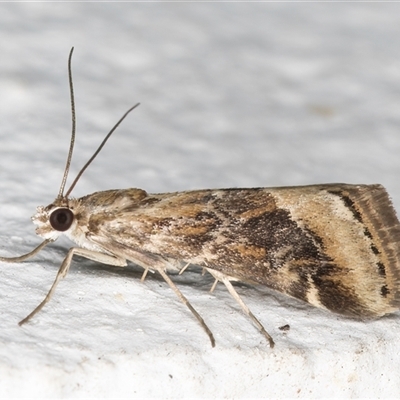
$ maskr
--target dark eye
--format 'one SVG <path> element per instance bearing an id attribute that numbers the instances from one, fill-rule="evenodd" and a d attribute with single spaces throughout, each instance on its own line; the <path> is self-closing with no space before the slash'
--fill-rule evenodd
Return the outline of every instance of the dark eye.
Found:
<path id="1" fill-rule="evenodd" d="M 74 215 L 72 211 L 70 209 L 66 208 L 59 208 L 52 212 L 50 216 L 50 223 L 53 228 L 54 229 L 58 231 L 63 232 L 67 230 L 71 227 L 72 224 L 74 219 Z"/>

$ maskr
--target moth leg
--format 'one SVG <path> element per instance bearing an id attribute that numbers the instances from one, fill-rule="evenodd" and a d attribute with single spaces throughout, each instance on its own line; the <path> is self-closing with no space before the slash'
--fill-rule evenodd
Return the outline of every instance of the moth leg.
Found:
<path id="1" fill-rule="evenodd" d="M 213 348 L 215 345 L 215 339 L 211 331 L 206 324 L 204 320 L 200 315 L 194 308 L 183 294 L 178 288 L 165 271 L 165 266 L 156 262 L 155 264 L 154 261 L 156 260 L 151 260 L 152 264 L 151 268 L 156 270 L 157 270 L 166 282 L 175 293 L 181 301 L 183 303 L 186 305 L 199 322 L 209 337 Z M 137 263 L 144 268 L 144 272 L 142 276 L 141 281 L 143 281 L 147 274 L 150 268 L 146 264 L 147 262 L 144 260 L 145 256 L 141 255 L 140 260 L 131 260 Z M 188 264 L 183 268 L 187 268 Z"/>
<path id="2" fill-rule="evenodd" d="M 0 261 L 12 263 L 20 262 L 32 257 L 38 253 L 48 244 L 54 241 L 53 240 L 47 239 L 46 239 L 38 246 L 30 252 L 24 255 L 23 255 L 16 257 L 9 257 L 11 258 L 4 257 L 0 257 Z"/>
<path id="3" fill-rule="evenodd" d="M 144 268 L 144 271 L 140 280 L 142 282 L 144 282 L 145 279 L 149 270 L 149 268 Z"/>
<path id="4" fill-rule="evenodd" d="M 207 268 L 207 270 L 216 280 L 216 282 L 221 281 L 225 285 L 229 292 L 232 296 L 238 303 L 241 307 L 244 312 L 249 316 L 258 328 L 263 335 L 265 336 L 268 341 L 271 348 L 273 348 L 275 343 L 272 338 L 268 333 L 260 322 L 254 315 L 247 306 L 237 292 L 231 283 L 230 278 L 226 275 L 214 270 Z M 213 286 L 217 285 L 215 282 Z"/>
<path id="5" fill-rule="evenodd" d="M 189 267 L 190 263 L 187 263 L 179 272 L 178 274 L 180 275 Z"/>
<path id="6" fill-rule="evenodd" d="M 117 242 L 112 242 L 113 247 L 108 250 L 115 252 L 118 250 L 118 254 L 122 254 L 123 258 L 128 260 L 143 268 L 145 271 L 158 271 L 178 297 L 189 309 L 199 322 L 209 337 L 213 348 L 215 345 L 215 338 L 203 319 L 177 287 L 166 273 L 166 271 L 169 267 L 168 260 L 156 254 L 144 253 L 131 248 L 129 248 Z M 110 246 L 110 242 L 104 243 L 104 239 L 101 240 L 97 237 L 92 237 L 92 239 L 106 249 Z M 176 270 L 176 267 L 171 269 Z"/>
<path id="7" fill-rule="evenodd" d="M 219 281 L 219 279 L 215 279 L 215 280 L 210 290 L 210 293 L 212 293 L 215 289 Z"/>
<path id="8" fill-rule="evenodd" d="M 162 276 L 164 279 L 182 302 L 183 303 L 187 306 L 192 313 L 197 319 L 209 337 L 213 348 L 214 346 L 215 348 L 215 340 L 213 334 L 206 324 L 202 317 L 200 315 L 194 308 L 187 299 L 178 288 L 170 278 L 164 270 L 160 268 L 158 271 Z"/>
<path id="9" fill-rule="evenodd" d="M 75 255 L 81 256 L 91 260 L 115 266 L 126 266 L 126 259 L 116 257 L 101 253 L 86 249 L 80 248 L 71 248 L 68 252 L 61 265 L 54 281 L 49 291 L 44 299 L 29 315 L 19 322 L 20 326 L 27 322 L 36 314 L 40 311 L 43 307 L 51 298 L 54 293 L 57 286 L 60 280 L 64 278 L 67 274 L 71 264 L 72 258 Z"/>

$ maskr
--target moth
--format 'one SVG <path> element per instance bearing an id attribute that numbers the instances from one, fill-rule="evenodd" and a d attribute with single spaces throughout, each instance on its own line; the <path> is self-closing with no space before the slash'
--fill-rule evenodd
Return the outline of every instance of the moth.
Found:
<path id="1" fill-rule="evenodd" d="M 72 48 L 68 60 L 68 70 L 72 116 L 72 134 L 67 161 L 58 196 L 47 207 L 39 207 L 32 218 L 37 234 L 45 240 L 29 253 L 19 257 L 9 258 L 1 257 L 0 261 L 19 262 L 28 259 L 62 235 L 66 235 L 76 246 L 69 249 L 59 269 L 54 282 L 44 300 L 18 324 L 25 324 L 50 300 L 60 280 L 66 276 L 74 256 L 78 255 L 97 262 L 122 267 L 129 261 L 143 268 L 143 281 L 149 271 L 158 272 L 197 319 L 208 335 L 213 347 L 215 343 L 214 336 L 202 318 L 167 274 L 172 271 L 184 272 L 188 265 L 201 267 L 215 278 L 214 286 L 221 281 L 273 347 L 273 339 L 239 296 L 231 282 L 236 281 L 262 285 L 313 305 L 343 315 L 360 319 L 375 318 L 398 311 L 400 303 L 399 277 L 400 253 L 400 225 L 388 194 L 382 185 L 327 184 L 291 187 L 195 190 L 183 192 L 152 194 L 137 188 L 97 192 L 77 199 L 69 196 L 83 173 L 121 122 L 138 104 L 129 109 L 107 135 L 95 153 L 80 171 L 70 187 L 65 191 L 75 138 L 75 109 L 71 68 Z"/>

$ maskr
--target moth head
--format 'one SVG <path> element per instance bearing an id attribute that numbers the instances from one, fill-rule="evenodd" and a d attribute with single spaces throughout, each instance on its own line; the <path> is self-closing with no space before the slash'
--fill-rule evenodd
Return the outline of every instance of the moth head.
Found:
<path id="1" fill-rule="evenodd" d="M 76 224 L 76 218 L 73 210 L 74 206 L 63 204 L 56 204 L 60 202 L 56 201 L 46 207 L 38 207 L 37 212 L 32 218 L 33 223 L 37 226 L 36 233 L 40 236 L 46 239 L 56 240 L 61 234 L 66 233 L 70 230 L 73 230 Z M 74 203 L 73 199 L 68 203 Z"/>

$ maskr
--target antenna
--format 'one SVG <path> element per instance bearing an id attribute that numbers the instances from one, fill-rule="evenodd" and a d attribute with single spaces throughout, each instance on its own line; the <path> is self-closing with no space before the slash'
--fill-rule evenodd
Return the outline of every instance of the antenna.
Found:
<path id="1" fill-rule="evenodd" d="M 116 129 L 131 111 L 140 105 L 140 103 L 138 103 L 132 107 L 126 112 L 114 126 L 106 136 L 98 148 L 92 156 L 83 167 L 77 175 L 70 187 L 64 197 L 68 197 L 83 173 L 95 158 L 104 146 L 109 138 Z"/>
<path id="2" fill-rule="evenodd" d="M 131 111 L 140 105 L 140 103 L 138 103 L 132 107 L 127 111 L 125 113 L 109 132 L 104 139 L 96 151 L 79 172 L 68 190 L 65 195 L 63 194 L 70 167 L 74 146 L 75 140 L 76 126 L 75 105 L 73 83 L 72 78 L 72 74 L 71 61 L 74 47 L 72 47 L 69 55 L 68 62 L 68 70 L 69 82 L 71 105 L 72 127 L 70 146 L 67 159 L 66 165 L 59 192 L 58 198 L 68 197 L 71 192 L 84 172 L 92 162 L 99 153 L 106 143 L 112 134 L 120 124 L 127 116 Z"/>
<path id="3" fill-rule="evenodd" d="M 74 94 L 72 77 L 71 64 L 72 56 L 74 47 L 72 47 L 69 54 L 68 63 L 68 70 L 69 84 L 71 104 L 72 128 L 70 144 L 66 165 L 59 192 L 58 198 L 62 198 L 70 167 L 73 151 L 75 140 L 76 125 L 75 108 Z"/>

